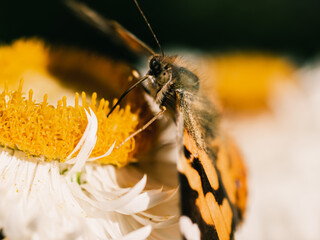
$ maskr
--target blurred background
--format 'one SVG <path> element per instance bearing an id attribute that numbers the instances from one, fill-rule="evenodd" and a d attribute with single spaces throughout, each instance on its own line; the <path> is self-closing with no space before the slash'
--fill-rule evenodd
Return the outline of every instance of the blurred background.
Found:
<path id="1" fill-rule="evenodd" d="M 320 177 L 319 173 L 320 165 L 320 64 L 318 58 L 320 51 L 320 1 L 316 0 L 246 0 L 242 1 L 230 0 L 182 0 L 170 1 L 140 0 L 139 2 L 164 48 L 173 52 L 182 50 L 186 55 L 204 69 L 210 96 L 214 99 L 218 98 L 225 117 L 222 124 L 236 140 L 243 154 L 248 170 L 248 181 L 249 189 L 247 215 L 244 223 L 237 234 L 236 239 L 254 240 L 259 239 L 271 240 L 296 239 L 320 239 Z M 31 0 L 29 1 L 0 1 L 0 43 L 4 45 L 21 38 L 37 37 L 52 45 L 72 46 L 117 59 L 123 59 L 132 63 L 137 59 L 123 47 L 115 45 L 112 40 L 77 17 L 65 6 L 63 1 L 51 1 Z M 152 36 L 132 0 L 124 0 L 106 1 L 82 1 L 106 17 L 117 21 L 156 50 L 157 46 Z M 0 50 L 0 65 L 3 57 Z"/>
<path id="2" fill-rule="evenodd" d="M 316 0 L 270 0 L 266 1 L 258 0 L 237 1 L 233 0 L 200 0 L 196 1 L 188 0 L 178 0 L 174 1 L 166 0 L 159 1 L 143 0 L 140 4 L 161 42 L 165 46 L 181 46 L 200 49 L 204 51 L 249 50 L 262 50 L 285 54 L 292 54 L 296 57 L 311 57 L 316 56 L 320 49 L 320 16 L 318 11 L 320 7 L 320 2 Z M 71 44 L 102 52 L 108 52 L 112 50 L 108 48 L 108 40 L 98 31 L 85 24 L 71 14 L 61 1 L 43 1 L 39 0 L 19 1 L 0 1 L 0 42 L 9 44 L 12 40 L 22 37 L 38 36 L 52 43 Z M 119 21 L 122 25 L 151 46 L 157 49 L 154 41 L 148 29 L 133 2 L 129 0 L 110 1 L 106 0 L 92 1 L 87 0 L 86 3 L 92 8 L 111 19 Z M 114 49 L 113 52 L 120 53 L 120 49 Z"/>

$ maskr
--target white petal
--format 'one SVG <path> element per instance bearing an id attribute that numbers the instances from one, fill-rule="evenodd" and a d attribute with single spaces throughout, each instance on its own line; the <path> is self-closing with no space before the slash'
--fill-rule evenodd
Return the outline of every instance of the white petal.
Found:
<path id="1" fill-rule="evenodd" d="M 153 216 L 151 215 L 150 214 L 148 218 L 137 216 L 139 215 L 133 215 L 133 218 L 143 225 L 150 225 L 154 228 L 158 228 L 159 229 L 168 227 L 177 223 L 177 216 L 164 216 L 160 218 L 157 216 Z"/>
<path id="2" fill-rule="evenodd" d="M 79 153 L 77 155 L 77 161 L 68 173 L 69 176 L 71 176 L 75 173 L 81 171 L 89 157 L 96 143 L 97 138 L 98 122 L 96 117 L 94 113 L 90 107 L 90 114 L 85 110 L 87 116 L 88 122 L 88 127 L 87 125 L 88 132 L 83 144 L 80 149 Z"/>
<path id="3" fill-rule="evenodd" d="M 127 205 L 121 208 L 120 212 L 124 214 L 130 215 L 135 213 L 144 211 L 153 207 L 157 205 L 162 202 L 164 202 L 172 197 L 176 192 L 176 190 L 166 191 L 168 192 L 163 192 L 160 190 L 153 190 L 142 193 L 135 198 L 130 201 Z"/>
<path id="4" fill-rule="evenodd" d="M 146 226 L 128 234 L 122 238 L 120 239 L 125 240 L 143 240 L 145 239 L 150 235 L 152 228 L 151 226 Z"/>
<path id="5" fill-rule="evenodd" d="M 104 199 L 106 200 L 102 202 L 95 202 L 95 207 L 103 211 L 110 211 L 120 209 L 127 204 L 136 196 L 141 193 L 144 188 L 146 184 L 146 180 L 147 178 L 145 174 L 142 179 L 124 195 L 116 199 L 112 200 Z"/>
<path id="6" fill-rule="evenodd" d="M 101 156 L 89 158 L 87 161 L 94 161 L 105 157 L 110 155 L 114 148 L 116 141 L 115 141 L 105 154 L 101 155 Z"/>
<path id="7" fill-rule="evenodd" d="M 179 223 L 181 232 L 185 238 L 187 240 L 200 240 L 200 232 L 199 228 L 197 224 L 193 223 L 192 222 L 190 218 L 186 216 L 181 216 L 180 219 Z"/>
<path id="8" fill-rule="evenodd" d="M 78 143 L 74 149 L 69 155 L 67 158 L 66 163 L 70 164 L 74 164 L 76 160 L 76 158 L 71 158 L 76 152 L 80 150 L 81 147 L 84 143 L 86 139 L 89 134 L 91 127 L 91 121 L 89 121 L 90 117 L 88 114 L 88 113 L 85 109 L 85 111 L 87 118 L 87 122 L 88 122 L 85 130 L 81 138 Z"/>

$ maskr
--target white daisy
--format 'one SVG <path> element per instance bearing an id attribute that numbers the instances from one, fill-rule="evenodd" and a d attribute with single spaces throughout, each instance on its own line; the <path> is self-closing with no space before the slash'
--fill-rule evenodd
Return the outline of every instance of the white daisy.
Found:
<path id="1" fill-rule="evenodd" d="M 180 237 L 177 221 L 179 214 L 179 201 L 176 187 L 165 187 L 155 181 L 153 174 L 147 174 L 138 167 L 128 165 L 121 169 L 113 165 L 124 166 L 131 161 L 130 153 L 135 145 L 133 138 L 119 149 L 115 149 L 136 127 L 137 118 L 128 108 L 117 110 L 107 120 L 108 102 L 103 100 L 96 104 L 96 95 L 93 94 L 90 107 L 86 102 L 86 95 L 82 94 L 82 108 L 79 104 L 78 93 L 73 108 L 66 105 L 71 102 L 64 97 L 55 107 L 47 105 L 69 93 L 70 89 L 62 88 L 56 78 L 48 70 L 48 65 L 52 60 L 48 50 L 40 40 L 19 40 L 9 47 L 0 48 L 0 58 L 3 68 L 0 72 L 0 81 L 7 79 L 11 85 L 20 77 L 26 78 L 26 86 L 39 87 L 40 92 L 50 90 L 49 97 L 45 95 L 43 102 L 37 105 L 32 98 L 34 92 L 30 91 L 28 100 L 23 98 L 21 84 L 17 92 L 9 92 L 7 86 L 1 96 L 0 105 L 0 143 L 2 147 L 0 151 L 0 229 L 7 239 L 167 239 Z M 82 64 L 80 68 L 94 69 L 94 75 L 107 68 L 113 77 L 114 69 L 123 69 L 127 76 L 126 66 L 116 64 L 98 57 L 71 51 L 69 55 L 64 54 L 61 59 L 58 51 L 56 56 L 59 67 L 66 57 L 73 58 L 70 62 Z M 35 89 L 35 96 L 38 100 L 39 92 Z M 64 66 L 71 68 L 67 59 Z M 117 132 L 119 137 L 112 133 Z"/>
<path id="2" fill-rule="evenodd" d="M 0 153 L 0 227 L 8 239 L 143 239 L 150 238 L 167 239 L 158 229 L 174 227 L 178 217 L 163 210 L 163 214 L 153 214 L 152 211 L 158 207 L 165 207 L 175 196 L 176 190 L 165 191 L 161 189 L 153 190 L 145 190 L 147 179 L 146 174 L 132 187 L 123 188 L 119 184 L 117 178 L 117 170 L 114 166 L 108 165 L 103 166 L 92 162 L 93 159 L 89 157 L 96 144 L 97 136 L 98 122 L 94 112 L 87 113 L 88 125 L 74 152 L 79 150 L 76 156 L 71 158 L 72 153 L 63 164 L 56 161 L 45 162 L 39 157 L 29 157 L 24 153 L 18 150 L 2 149 Z M 113 149 L 113 145 L 104 156 L 109 155 Z"/>

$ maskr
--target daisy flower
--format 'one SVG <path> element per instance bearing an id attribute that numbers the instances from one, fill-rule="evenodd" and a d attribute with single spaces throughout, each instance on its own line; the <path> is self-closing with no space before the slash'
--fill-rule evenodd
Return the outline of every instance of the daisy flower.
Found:
<path id="1" fill-rule="evenodd" d="M 93 93 L 89 104 L 85 93 L 76 93 L 72 104 L 65 96 L 54 105 L 48 99 L 48 95 L 44 95 L 41 101 L 34 100 L 34 93 L 38 88 L 28 91 L 27 95 L 23 91 L 23 80 L 16 91 L 12 91 L 6 83 L 0 98 L 0 227 L 5 239 L 158 239 L 179 238 L 179 234 L 177 221 L 179 214 L 177 191 L 175 187 L 163 186 L 139 169 L 139 165 L 128 165 L 128 163 L 138 161 L 134 155 L 140 149 L 147 146 L 133 138 L 128 138 L 139 126 L 141 119 L 138 111 L 134 111 L 129 105 L 122 109 L 117 108 L 108 119 L 106 115 L 110 110 L 108 101 L 103 99 L 97 100 L 97 94 Z M 55 81 L 48 69 L 51 54 L 41 41 L 18 41 L 11 47 L 0 48 L 0 62 L 7 62 L 0 76 L 2 81 L 11 83 L 27 72 L 32 74 L 27 77 L 31 79 L 35 76 L 43 81 Z M 32 54 L 28 53 L 30 46 L 39 49 Z M 35 59 L 32 64 L 24 59 L 31 56 Z M 31 83 L 26 80 L 26 86 Z"/>

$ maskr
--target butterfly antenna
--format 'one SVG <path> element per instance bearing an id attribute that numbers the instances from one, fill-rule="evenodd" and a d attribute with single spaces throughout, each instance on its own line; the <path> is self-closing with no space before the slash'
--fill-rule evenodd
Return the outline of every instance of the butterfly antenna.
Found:
<path id="1" fill-rule="evenodd" d="M 155 34 L 151 26 L 143 12 L 140 7 L 137 1 L 138 0 L 134 0 L 135 3 L 137 7 L 145 21 L 148 26 L 148 27 L 152 34 L 157 44 L 158 45 L 161 52 L 161 55 L 164 56 L 164 52 L 161 46 L 159 41 L 158 40 L 158 39 Z"/>
<path id="2" fill-rule="evenodd" d="M 148 75 L 147 75 L 145 76 L 138 81 L 132 86 L 125 91 L 120 97 L 119 99 L 116 103 L 112 108 L 110 111 L 107 115 L 108 118 L 110 115 L 115 109 L 119 104 L 124 97 L 131 91 L 144 81 L 148 78 Z"/>

